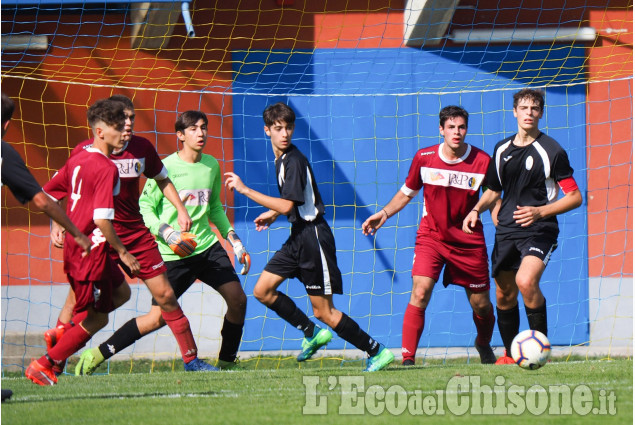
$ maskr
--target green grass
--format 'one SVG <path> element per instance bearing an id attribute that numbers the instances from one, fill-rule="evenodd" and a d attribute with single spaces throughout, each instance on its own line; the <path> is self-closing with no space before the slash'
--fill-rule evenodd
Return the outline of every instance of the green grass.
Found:
<path id="1" fill-rule="evenodd" d="M 248 370 L 233 372 L 205 373 L 184 373 L 179 362 L 110 362 L 110 373 L 87 377 L 61 376 L 57 386 L 41 387 L 16 374 L 2 379 L 2 387 L 14 390 L 13 399 L 2 404 L 1 419 L 8 424 L 175 424 L 328 424 L 345 423 L 349 425 L 367 423 L 435 423 L 444 422 L 478 424 L 491 424 L 504 416 L 515 424 L 558 424 L 633 423 L 633 364 L 631 359 L 595 360 L 561 362 L 557 360 L 536 371 L 526 371 L 516 366 L 496 366 L 465 363 L 465 359 L 404 369 L 396 364 L 385 371 L 369 374 L 361 374 L 361 362 L 323 359 L 298 366 L 292 359 L 262 358 L 242 363 Z M 570 414 L 549 414 L 549 409 L 557 405 L 547 400 L 547 411 L 538 417 L 526 410 L 519 415 L 505 414 L 477 414 L 472 409 L 464 413 L 451 401 L 458 398 L 467 408 L 476 409 L 477 401 L 487 399 L 489 395 L 475 395 L 448 387 L 448 383 L 466 382 L 471 379 L 473 383 L 479 379 L 482 392 L 492 394 L 494 400 L 504 398 L 506 408 L 515 409 L 519 402 L 509 394 L 509 388 L 528 388 L 538 385 L 548 391 L 550 386 L 566 385 L 573 393 L 588 388 L 591 393 L 581 396 L 593 399 L 589 409 L 600 406 L 599 401 L 605 394 L 604 401 L 612 394 L 616 397 L 614 415 L 578 415 L 575 410 Z M 405 403 L 419 401 L 430 403 L 443 394 L 444 413 L 431 416 L 421 412 L 423 405 L 404 407 L 396 419 L 387 407 L 382 410 L 383 396 L 372 397 L 373 391 L 400 393 Z M 304 407 L 326 406 L 327 415 L 302 415 Z M 351 412 L 350 405 L 360 407 L 363 414 L 342 414 L 340 407 Z M 356 398 L 357 390 L 346 381 L 364 384 L 360 399 Z M 379 401 L 380 415 L 365 403 L 372 400 Z M 315 382 L 313 394 L 308 394 L 303 379 Z M 153 368 L 153 373 L 135 373 L 135 368 Z M 533 396 L 522 397 L 530 404 Z"/>

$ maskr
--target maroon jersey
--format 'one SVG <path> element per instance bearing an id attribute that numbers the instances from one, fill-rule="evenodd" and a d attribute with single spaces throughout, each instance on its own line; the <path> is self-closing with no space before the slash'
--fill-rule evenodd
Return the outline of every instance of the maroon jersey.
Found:
<path id="1" fill-rule="evenodd" d="M 139 210 L 140 184 L 139 180 L 142 174 L 149 178 L 164 179 L 169 175 L 151 142 L 145 138 L 133 135 L 131 139 L 120 152 L 111 154 L 110 158 L 118 169 L 121 186 L 120 194 L 115 199 L 115 229 L 120 224 L 134 222 L 144 223 Z M 90 139 L 77 145 L 71 154 L 71 156 L 91 145 L 94 140 Z"/>
<path id="2" fill-rule="evenodd" d="M 99 150 L 92 148 L 88 148 L 70 157 L 66 163 L 50 181 L 44 187 L 44 191 L 57 201 L 68 197 L 66 211 L 69 217 L 82 233 L 86 234 L 92 242 L 91 253 L 82 259 L 83 250 L 67 232 L 64 243 L 64 271 L 77 280 L 88 280 L 92 281 L 106 279 L 110 274 L 108 252 L 109 246 L 101 232 L 94 222 L 95 219 L 113 219 L 115 214 L 113 197 L 119 192 L 119 179 L 117 169 L 111 161 Z"/>
<path id="3" fill-rule="evenodd" d="M 407 178 L 400 191 L 410 197 L 414 197 L 420 189 L 424 188 L 424 199 L 423 214 L 417 235 L 429 235 L 443 242 L 467 246 L 484 244 L 484 237 L 481 221 L 477 223 L 473 234 L 469 235 L 461 231 L 464 218 L 475 206 L 479 198 L 479 189 L 484 185 L 485 177 L 491 159 L 484 151 L 469 145 L 463 157 L 456 160 L 451 160 L 443 156 L 442 151 L 443 144 L 419 150 L 414 157 Z"/>

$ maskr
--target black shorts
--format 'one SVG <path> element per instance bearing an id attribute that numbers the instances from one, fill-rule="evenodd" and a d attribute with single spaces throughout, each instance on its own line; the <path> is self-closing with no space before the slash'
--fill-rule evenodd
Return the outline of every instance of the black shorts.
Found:
<path id="1" fill-rule="evenodd" d="M 491 256 L 492 262 L 492 277 L 496 277 L 500 271 L 510 271 L 519 269 L 522 259 L 526 256 L 530 255 L 540 258 L 546 266 L 550 259 L 551 255 L 557 247 L 557 239 L 542 235 L 531 236 L 526 238 L 514 239 L 507 237 L 500 237 L 496 234 L 495 243 Z"/>
<path id="2" fill-rule="evenodd" d="M 327 222 L 323 218 L 319 218 L 313 222 L 305 222 L 293 225 L 290 237 L 269 261 L 265 267 L 265 271 L 287 278 L 296 278 L 304 284 L 307 294 L 312 295 L 343 294 L 341 273 L 337 265 L 335 239 Z"/>
<path id="3" fill-rule="evenodd" d="M 224 248 L 217 242 L 203 252 L 191 257 L 186 257 L 178 260 L 165 262 L 167 269 L 167 277 L 173 289 L 177 299 L 186 292 L 194 282 L 198 279 L 207 285 L 216 290 L 227 282 L 240 281 L 229 258 Z M 158 305 L 154 299 L 152 299 L 152 305 Z"/>

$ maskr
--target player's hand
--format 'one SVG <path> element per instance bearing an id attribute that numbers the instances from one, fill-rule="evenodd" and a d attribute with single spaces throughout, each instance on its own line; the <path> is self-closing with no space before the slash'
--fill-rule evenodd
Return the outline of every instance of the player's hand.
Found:
<path id="1" fill-rule="evenodd" d="M 187 256 L 193 253 L 197 245 L 194 239 L 196 235 L 186 232 L 181 232 L 177 231 L 170 226 L 164 223 L 159 228 L 159 233 L 164 240 L 177 255 L 182 258 Z"/>
<path id="2" fill-rule="evenodd" d="M 239 176 L 232 172 L 223 173 L 226 177 L 225 186 L 226 188 L 239 193 L 243 194 L 247 188 Z"/>
<path id="3" fill-rule="evenodd" d="M 256 226 L 256 230 L 260 232 L 260 231 L 265 230 L 274 222 L 280 214 L 273 210 L 269 210 L 259 215 L 254 221 Z"/>
<path id="4" fill-rule="evenodd" d="M 63 248 L 64 244 L 65 234 L 65 229 L 56 222 L 51 219 L 51 229 L 50 238 L 53 245 L 57 248 Z"/>
<path id="5" fill-rule="evenodd" d="M 534 223 L 542 218 L 541 212 L 539 207 L 527 207 L 517 206 L 517 209 L 513 212 L 513 217 L 516 223 L 521 225 L 521 227 L 527 227 Z"/>
<path id="6" fill-rule="evenodd" d="M 387 220 L 388 216 L 384 209 L 370 216 L 362 225 L 362 231 L 364 235 L 374 235 L 378 229 L 380 229 Z"/>
<path id="7" fill-rule="evenodd" d="M 136 258 L 129 252 L 126 250 L 124 253 L 120 254 L 120 258 L 122 262 L 126 265 L 132 274 L 136 276 L 140 271 L 140 265 Z"/>
<path id="8" fill-rule="evenodd" d="M 479 215 L 477 211 L 475 210 L 471 210 L 465 218 L 463 222 L 462 229 L 464 233 L 469 234 L 473 234 L 473 230 L 472 229 L 476 226 L 477 222 L 479 219 Z"/>
<path id="9" fill-rule="evenodd" d="M 234 231 L 230 231 L 227 236 L 227 238 L 232 245 L 235 254 L 238 259 L 240 264 L 243 264 L 243 267 L 241 271 L 241 275 L 246 275 L 249 271 L 251 263 L 250 256 L 246 249 L 237 235 Z"/>
<path id="10" fill-rule="evenodd" d="M 75 242 L 83 249 L 82 257 L 85 257 L 90 253 L 92 244 L 90 240 L 86 235 L 82 234 L 80 234 L 80 236 L 74 238 Z"/>
<path id="11" fill-rule="evenodd" d="M 192 220 L 187 211 L 188 210 L 183 210 L 178 213 L 177 222 L 179 226 L 182 231 L 187 232 L 191 229 L 192 221 Z"/>

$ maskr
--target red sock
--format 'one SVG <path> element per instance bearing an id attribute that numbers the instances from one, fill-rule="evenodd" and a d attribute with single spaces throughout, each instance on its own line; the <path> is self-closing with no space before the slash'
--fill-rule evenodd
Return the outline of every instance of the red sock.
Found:
<path id="1" fill-rule="evenodd" d="M 491 308 L 488 314 L 484 317 L 480 316 L 473 312 L 473 320 L 476 326 L 477 332 L 476 343 L 482 346 L 486 346 L 490 344 L 494 328 L 495 322 L 495 317 L 493 312 L 493 308 Z"/>
<path id="2" fill-rule="evenodd" d="M 70 324 L 72 326 L 82 323 L 83 320 L 86 319 L 88 312 L 86 309 L 75 314 L 72 318 Z"/>
<path id="3" fill-rule="evenodd" d="M 403 360 L 410 360 L 414 361 L 417 347 L 424 327 L 425 319 L 425 308 L 420 308 L 408 303 L 404 316 L 402 331 L 402 354 Z"/>
<path id="4" fill-rule="evenodd" d="M 161 313 L 163 318 L 175 337 L 179 346 L 184 362 L 188 363 L 197 357 L 197 347 L 187 318 L 179 306 L 176 310 L 169 312 L 162 311 Z"/>
<path id="5" fill-rule="evenodd" d="M 81 349 L 91 337 L 81 326 L 73 326 L 65 332 L 56 344 L 47 354 L 49 358 L 57 364 L 61 364 L 70 356 Z M 51 367 L 46 355 L 37 360 L 43 366 Z"/>

